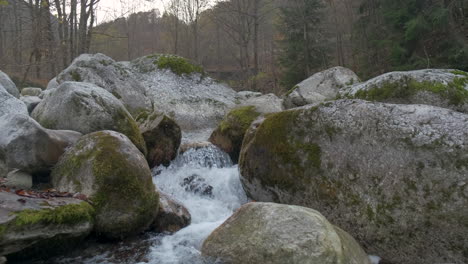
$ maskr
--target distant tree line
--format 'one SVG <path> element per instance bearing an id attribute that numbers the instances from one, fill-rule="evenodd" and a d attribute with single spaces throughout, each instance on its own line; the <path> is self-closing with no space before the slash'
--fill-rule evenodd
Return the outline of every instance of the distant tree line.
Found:
<path id="1" fill-rule="evenodd" d="M 312 74 L 329 67 L 339 65 L 351 68 L 362 77 L 366 79 L 388 71 L 427 68 L 456 68 L 468 71 L 468 0 L 221 0 L 214 2 L 207 0 L 167 0 L 163 14 L 158 10 L 136 12 L 140 1 L 127 1 L 126 9 L 114 20 L 96 25 L 95 13 L 100 0 L 28 0 L 0 0 L 0 68 L 28 78 L 47 79 L 54 76 L 80 54 L 90 52 L 102 52 L 118 60 L 129 60 L 154 53 L 170 53 L 186 57 L 203 66 L 213 76 L 229 83 L 237 89 L 246 89 L 281 94 Z"/>

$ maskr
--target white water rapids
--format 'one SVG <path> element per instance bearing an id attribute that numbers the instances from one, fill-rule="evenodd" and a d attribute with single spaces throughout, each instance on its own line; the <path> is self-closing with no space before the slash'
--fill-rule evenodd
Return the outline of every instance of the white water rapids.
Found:
<path id="1" fill-rule="evenodd" d="M 191 225 L 174 234 L 163 237 L 160 244 L 152 247 L 148 257 L 149 263 L 164 264 L 205 263 L 200 255 L 200 248 L 203 242 L 210 233 L 232 215 L 234 211 L 248 201 L 241 185 L 237 166 L 233 166 L 228 155 L 212 146 L 199 149 L 192 149 L 179 156 L 169 168 L 154 168 L 154 182 L 158 189 L 178 200 L 188 209 L 192 217 Z M 184 179 L 193 175 L 197 175 L 204 180 L 203 183 L 212 187 L 212 196 L 186 191 L 183 185 Z"/>

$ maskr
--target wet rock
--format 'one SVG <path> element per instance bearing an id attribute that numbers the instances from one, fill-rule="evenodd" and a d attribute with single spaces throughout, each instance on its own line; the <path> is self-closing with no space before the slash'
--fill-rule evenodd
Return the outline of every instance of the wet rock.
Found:
<path id="1" fill-rule="evenodd" d="M 51 175 L 53 186 L 58 190 L 64 192 L 85 194 L 91 200 L 96 210 L 96 219 L 94 231 L 100 236 L 112 239 L 120 239 L 137 234 L 148 229 L 158 212 L 159 196 L 152 182 L 151 172 L 145 157 L 132 143 L 127 137 L 122 134 L 112 131 L 101 131 L 85 135 L 72 147 L 67 150 L 53 170 Z"/>
<path id="2" fill-rule="evenodd" d="M 336 98 L 340 90 L 346 86 L 359 82 L 359 78 L 352 70 L 342 67 L 335 67 L 330 69 L 317 73 L 300 83 L 290 90 L 286 96 L 284 104 L 287 109 L 302 106 L 309 104 L 319 103 L 324 101 L 337 99 Z"/>
<path id="3" fill-rule="evenodd" d="M 402 105 L 368 102 L 360 100 L 339 100 L 273 114 L 253 124 L 246 133 L 240 159 L 241 182 L 251 199 L 258 201 L 273 201 L 281 203 L 302 205 L 319 210 L 331 221 L 346 230 L 362 244 L 372 254 L 380 256 L 391 263 L 466 263 L 466 255 L 463 250 L 466 246 L 468 234 L 467 219 L 468 198 L 467 194 L 468 156 L 468 115 L 447 109 L 425 105 Z"/>
<path id="4" fill-rule="evenodd" d="M 25 257 L 32 254 L 36 257 L 41 256 L 49 256 L 60 251 L 74 246 L 79 243 L 91 232 L 93 225 L 94 209 L 86 202 L 71 198 L 58 198 L 44 199 L 23 197 L 18 195 L 6 192 L 0 192 L 0 235 L 0 255 L 13 256 L 12 258 Z"/>
<path id="5" fill-rule="evenodd" d="M 159 212 L 151 226 L 153 230 L 160 233 L 165 232 L 174 233 L 187 226 L 191 224 L 191 216 L 187 209 L 183 205 L 171 198 L 166 194 L 160 192 Z"/>
<path id="6" fill-rule="evenodd" d="M 207 142 L 195 142 L 197 143 L 184 144 L 181 146 L 179 154 L 175 160 L 170 164 L 176 166 L 181 166 L 188 165 L 197 167 L 210 168 L 216 167 L 221 168 L 230 167 L 234 165 L 228 154 L 223 151 L 219 148 L 211 143 Z"/>
<path id="7" fill-rule="evenodd" d="M 21 90 L 21 96 L 32 96 L 39 97 L 42 93 L 42 89 L 40 88 L 30 87 L 26 87 Z"/>
<path id="8" fill-rule="evenodd" d="M 220 149 L 229 154 L 233 162 L 236 163 L 238 162 L 240 151 L 245 133 L 251 124 L 256 118 L 260 116 L 260 112 L 253 106 L 247 106 L 234 109 L 226 115 L 226 116 L 221 122 L 218 127 L 211 135 L 209 141 L 220 148 Z"/>
<path id="9" fill-rule="evenodd" d="M 60 156 L 64 153 L 65 149 L 75 143 L 81 137 L 81 133 L 64 130 L 52 130 L 46 129 L 41 126 L 34 120 L 26 115 L 17 115 L 5 115 L 0 117 L 0 154 L 0 167 L 6 168 L 3 173 L 16 169 L 32 174 L 50 171 L 50 170 L 57 162 Z"/>
<path id="10" fill-rule="evenodd" d="M 24 97 L 20 97 L 20 99 L 26 106 L 29 113 L 33 113 L 32 112 L 42 100 L 41 98 L 34 96 L 26 96 Z"/>
<path id="11" fill-rule="evenodd" d="M 141 133 L 146 143 L 146 147 L 148 151 L 147 159 L 150 166 L 152 168 L 160 165 L 169 166 L 170 162 L 177 156 L 177 152 L 181 142 L 182 133 L 180 128 L 176 122 L 175 122 L 165 114 L 158 112 L 149 113 L 142 113 L 137 119 Z"/>
<path id="12" fill-rule="evenodd" d="M 0 72 L 0 87 L 1 87 L 5 88 L 3 89 L 14 97 L 17 98 L 19 98 L 20 94 L 14 82 L 10 79 L 8 75 L 1 71 Z"/>
<path id="13" fill-rule="evenodd" d="M 343 88 L 340 92 L 341 96 L 347 98 L 354 98 L 380 102 L 404 104 L 424 104 L 437 106 L 447 108 L 465 113 L 468 113 L 468 73 L 456 70 L 434 69 L 421 70 L 404 72 L 392 72 L 381 75 L 366 82 Z"/>
<path id="14" fill-rule="evenodd" d="M 184 181 L 180 185 L 185 188 L 185 191 L 195 193 L 193 194 L 198 194 L 202 196 L 212 196 L 213 194 L 213 188 L 211 185 L 207 184 L 205 179 L 200 176 L 196 174 L 194 174 L 182 180 Z"/>
<path id="15" fill-rule="evenodd" d="M 69 82 L 65 82 L 51 92 L 44 99 L 33 111 L 32 116 L 37 121 L 43 126 L 50 129 L 63 129 L 77 131 L 84 134 L 105 130 L 112 130 L 126 135 L 138 148 L 142 153 L 146 154 L 146 145 L 136 122 L 121 102 L 110 93 L 101 88 L 89 83 Z"/>
<path id="16" fill-rule="evenodd" d="M 298 264 L 370 264 L 368 257 L 364 251 L 352 237 L 344 231 L 332 225 L 317 211 L 304 207 L 266 203 L 249 203 L 241 208 L 206 239 L 202 247 L 202 254 L 224 263 L 239 264 L 252 264 L 260 263 L 281 264 L 285 263 Z"/>
<path id="17" fill-rule="evenodd" d="M 120 100 L 121 100 L 130 113 L 135 117 L 143 111 L 148 110 L 152 110 L 152 104 L 146 93 L 146 89 L 140 82 L 136 80 L 134 74 L 124 65 L 116 62 L 107 55 L 99 54 L 83 54 L 76 58 L 70 66 L 57 76 L 56 81 L 61 84 L 67 81 L 84 82 L 91 83 L 103 88 Z"/>

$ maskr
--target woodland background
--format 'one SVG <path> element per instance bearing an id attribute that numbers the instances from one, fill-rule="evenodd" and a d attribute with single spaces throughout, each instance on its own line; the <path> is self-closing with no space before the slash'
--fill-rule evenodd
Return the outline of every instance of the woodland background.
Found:
<path id="1" fill-rule="evenodd" d="M 468 0 L 231 0 L 223 1 L 197 0 L 166 0 L 164 12 L 156 9 L 145 12 L 135 12 L 142 1 L 125 1 L 119 17 L 101 24 L 96 24 L 96 13 L 100 0 L 0 0 L 0 69 L 6 72 L 22 85 L 45 86 L 47 82 L 70 64 L 73 59 L 83 53 L 103 53 L 119 61 L 125 61 L 156 53 L 167 53 L 180 55 L 203 67 L 210 75 L 227 83 L 237 90 L 250 90 L 283 94 L 299 82 L 316 72 L 334 66 L 344 66 L 353 70 L 364 80 L 389 71 L 429 68 L 453 68 L 468 71 Z"/>

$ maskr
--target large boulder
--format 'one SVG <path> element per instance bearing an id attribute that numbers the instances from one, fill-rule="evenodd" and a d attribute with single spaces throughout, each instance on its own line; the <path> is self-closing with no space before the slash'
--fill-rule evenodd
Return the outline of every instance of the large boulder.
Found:
<path id="1" fill-rule="evenodd" d="M 181 130 L 177 123 L 163 113 L 155 111 L 155 112 L 149 114 L 145 112 L 141 114 L 137 119 L 141 133 L 146 144 L 146 147 L 148 151 L 147 158 L 149 164 L 151 168 L 160 165 L 169 166 L 170 162 L 177 156 L 177 152 L 181 142 L 182 135 Z"/>
<path id="2" fill-rule="evenodd" d="M 46 90 L 50 90 L 55 89 L 59 86 L 59 84 L 56 77 L 52 79 L 48 82 L 46 89 Z"/>
<path id="3" fill-rule="evenodd" d="M 258 117 L 260 116 L 260 113 L 255 106 L 245 106 L 231 110 L 221 122 L 217 129 L 210 135 L 209 141 L 224 151 L 229 154 L 233 162 L 237 163 L 238 161 L 241 148 L 244 136 L 251 123 Z"/>
<path id="4" fill-rule="evenodd" d="M 447 108 L 461 112 L 468 113 L 468 73 L 456 70 L 430 69 L 404 72 L 392 72 L 381 75 L 366 82 L 343 88 L 340 92 L 341 97 L 352 98 L 391 103 L 408 104 L 427 104 Z"/>
<path id="5" fill-rule="evenodd" d="M 285 106 L 287 109 L 321 102 L 329 100 L 334 100 L 337 96 L 340 90 L 347 85 L 351 85 L 355 83 L 359 82 L 359 78 L 352 70 L 342 67 L 336 67 L 317 73 L 292 88 L 285 96 Z"/>
<path id="6" fill-rule="evenodd" d="M 11 255 L 16 253 L 17 257 L 24 257 L 28 255 L 41 256 L 49 256 L 62 250 L 77 246 L 91 231 L 93 227 L 94 217 L 94 209 L 86 202 L 77 199 L 69 198 L 54 198 L 46 199 L 25 197 L 6 192 L 0 192 L 0 235 L 0 255 Z"/>
<path id="7" fill-rule="evenodd" d="M 250 203 L 240 208 L 235 214 L 213 232 L 205 241 L 202 247 L 202 255 L 231 264 L 254 264 L 258 263 L 281 264 L 285 263 L 298 264 L 370 264 L 369 258 L 363 250 L 349 234 L 329 223 L 326 218 L 317 211 L 304 207 L 266 203 Z"/>
<path id="8" fill-rule="evenodd" d="M 88 83 L 70 82 L 66 82 L 50 92 L 34 110 L 31 116 L 43 126 L 50 129 L 63 129 L 77 131 L 84 134 L 105 130 L 112 130 L 126 135 L 142 152 L 146 154 L 146 146 L 137 124 L 131 115 L 120 101 L 107 91 L 93 84 Z"/>
<path id="9" fill-rule="evenodd" d="M 10 94 L 19 99 L 20 93 L 15 84 L 9 77 L 8 75 L 1 71 L 0 72 L 0 87 L 2 87 Z"/>
<path id="10" fill-rule="evenodd" d="M 174 233 L 187 226 L 191 224 L 191 216 L 188 210 L 181 204 L 175 200 L 170 198 L 167 194 L 160 192 L 159 211 L 154 222 L 152 223 L 151 228 L 153 230 L 160 233 L 165 232 Z"/>
<path id="11" fill-rule="evenodd" d="M 318 210 L 334 223 L 344 228 L 373 254 L 380 256 L 391 263 L 467 263 L 468 213 L 468 115 L 446 109 L 425 105 L 399 105 L 369 102 L 358 100 L 339 100 L 270 115 L 262 120 L 255 121 L 246 134 L 240 157 L 241 180 L 248 195 L 256 201 L 270 201 L 307 206 Z"/>
<path id="12" fill-rule="evenodd" d="M 264 95 L 260 93 L 250 92 L 244 91 L 238 93 L 239 98 L 242 106 L 255 106 L 259 112 L 264 113 L 270 113 L 282 111 L 284 110 L 283 103 L 283 99 L 278 98 L 275 94 L 266 94 Z"/>
<path id="13" fill-rule="evenodd" d="M 125 106 L 134 117 L 145 110 L 152 109 L 152 104 L 146 93 L 146 90 L 139 81 L 136 80 L 133 73 L 125 66 L 102 54 L 97 54 L 83 54 L 76 58 L 71 65 L 56 77 L 56 81 L 60 84 L 67 81 L 86 82 L 91 83 L 103 88 L 114 95 L 117 98 L 123 102 Z M 52 82 L 51 87 L 55 86 Z"/>
<path id="14" fill-rule="evenodd" d="M 158 211 L 159 197 L 152 182 L 151 172 L 145 158 L 125 135 L 112 131 L 101 131 L 84 136 L 72 147 L 67 150 L 53 170 L 51 176 L 53 185 L 58 191 L 84 194 L 92 201 L 96 211 L 95 231 L 98 235 L 113 239 L 118 239 L 137 234 L 147 229 L 155 218 Z"/>
<path id="15" fill-rule="evenodd" d="M 0 83 L 0 116 L 12 114 L 23 114 L 28 115 L 28 111 L 27 107 L 24 102 L 23 102 L 12 95 L 5 90 Z"/>
<path id="16" fill-rule="evenodd" d="M 214 128 L 222 119 L 226 112 L 236 106 L 236 100 L 237 94 L 233 89 L 214 80 L 204 75 L 202 69 L 197 66 L 192 64 L 185 59 L 180 57 L 167 55 L 154 55 L 136 59 L 129 64 L 136 77 L 148 90 L 148 95 L 152 100 L 156 109 L 166 114 L 176 122 L 180 126 L 183 131 L 195 131 L 208 128 Z"/>
<path id="17" fill-rule="evenodd" d="M 81 133 L 72 131 L 45 129 L 27 115 L 15 114 L 17 115 L 5 115 L 0 117 L 0 176 L 4 176 L 9 170 L 18 169 L 31 174 L 47 172 L 56 164 L 60 156 L 64 153 L 65 149 L 75 143 L 81 137 Z M 3 173 L 1 168 L 3 166 Z"/>

